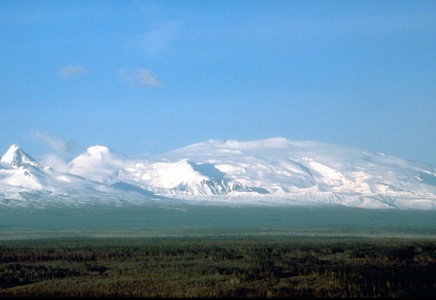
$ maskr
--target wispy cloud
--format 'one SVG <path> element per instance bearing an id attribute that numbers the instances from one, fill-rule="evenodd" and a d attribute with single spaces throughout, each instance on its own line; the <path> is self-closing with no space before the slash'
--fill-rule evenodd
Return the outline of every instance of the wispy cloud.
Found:
<path id="1" fill-rule="evenodd" d="M 66 78 L 70 78 L 74 77 L 79 76 L 86 73 L 87 71 L 87 69 L 83 66 L 78 65 L 74 66 L 75 65 L 72 65 L 68 66 L 60 67 L 59 72 L 61 76 Z"/>
<path id="2" fill-rule="evenodd" d="M 52 149 L 56 153 L 47 154 L 42 158 L 41 163 L 44 165 L 50 166 L 60 171 L 66 171 L 68 167 L 68 162 L 83 152 L 85 148 L 71 141 L 67 141 L 60 138 L 52 135 L 46 132 L 36 131 L 32 135 L 33 139 L 47 146 Z"/>
<path id="3" fill-rule="evenodd" d="M 141 68 L 139 68 L 135 70 L 129 69 L 123 69 L 119 70 L 119 75 L 126 81 L 133 85 L 141 87 L 147 87 L 158 88 L 162 85 L 160 81 L 154 73 L 149 70 Z"/>
<path id="4" fill-rule="evenodd" d="M 144 34 L 143 35 L 141 41 L 142 41 L 142 45 L 147 54 L 155 56 L 160 54 L 166 50 L 172 42 L 176 39 L 179 34 L 180 28 L 180 23 L 176 21 L 170 21 L 161 23 L 155 26 Z"/>

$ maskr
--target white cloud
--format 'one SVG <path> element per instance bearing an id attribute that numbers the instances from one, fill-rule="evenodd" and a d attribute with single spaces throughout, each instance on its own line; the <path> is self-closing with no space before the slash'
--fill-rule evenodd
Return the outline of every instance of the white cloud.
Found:
<path id="1" fill-rule="evenodd" d="M 131 84 L 136 86 L 145 87 L 150 87 L 157 88 L 161 86 L 161 83 L 154 73 L 149 70 L 143 69 L 144 68 L 140 68 L 135 70 L 127 69 L 121 69 L 119 72 L 120 76 L 125 80 Z"/>
<path id="2" fill-rule="evenodd" d="M 66 161 L 57 154 L 46 154 L 41 158 L 39 159 L 42 165 L 45 166 L 49 166 L 49 167 L 61 172 L 68 172 L 69 170 L 68 162 Z"/>
<path id="3" fill-rule="evenodd" d="M 36 130 L 33 134 L 33 138 L 43 143 L 48 145 L 51 148 L 57 152 L 64 152 L 68 149 L 67 142 L 64 140 L 56 137 L 49 134 L 45 132 L 37 131 Z"/>
<path id="4" fill-rule="evenodd" d="M 172 41 L 175 40 L 179 33 L 180 26 L 179 22 L 173 21 L 161 23 L 153 28 L 147 32 L 142 36 L 142 45 L 145 51 L 150 55 L 156 56 L 160 54 L 166 50 L 169 46 Z"/>
<path id="5" fill-rule="evenodd" d="M 54 151 L 55 153 L 45 155 L 41 161 L 44 165 L 50 166 L 56 169 L 64 171 L 67 163 L 67 162 L 71 160 L 83 152 L 85 148 L 71 141 L 67 141 L 52 135 L 46 132 L 36 131 L 32 135 L 33 139 L 41 143 L 46 145 Z"/>
<path id="6" fill-rule="evenodd" d="M 75 77 L 86 73 L 87 71 L 87 70 L 84 66 L 76 65 L 78 66 L 74 66 L 70 65 L 72 66 L 65 66 L 60 68 L 59 72 L 62 77 L 69 78 Z"/>

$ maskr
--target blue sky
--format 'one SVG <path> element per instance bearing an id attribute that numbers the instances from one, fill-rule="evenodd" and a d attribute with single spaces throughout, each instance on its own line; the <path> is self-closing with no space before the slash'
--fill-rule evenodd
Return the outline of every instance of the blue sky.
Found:
<path id="1" fill-rule="evenodd" d="M 211 139 L 254 140 L 281 136 L 291 140 L 312 140 L 382 152 L 436 165 L 436 1 L 360 1 L 273 1 L 238 0 L 166 1 L 4 1 L 0 2 L 0 58 L 1 64 L 0 89 L 0 152 L 5 152 L 11 144 L 18 144 L 27 152 L 36 157 L 55 152 L 64 157 L 82 147 L 104 145 L 132 157 L 162 153 L 195 143 Z"/>

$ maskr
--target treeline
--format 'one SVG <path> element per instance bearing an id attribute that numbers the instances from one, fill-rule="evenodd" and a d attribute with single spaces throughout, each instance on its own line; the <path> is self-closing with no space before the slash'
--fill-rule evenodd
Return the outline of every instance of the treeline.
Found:
<path id="1" fill-rule="evenodd" d="M 251 297 L 260 298 L 293 297 L 340 298 L 361 297 L 434 297 L 436 293 L 436 241 L 431 240 L 348 238 L 269 237 L 183 237 L 120 239 L 60 239 L 31 241 L 5 242 L 0 243 L 0 297 L 161 297 L 220 298 Z"/>

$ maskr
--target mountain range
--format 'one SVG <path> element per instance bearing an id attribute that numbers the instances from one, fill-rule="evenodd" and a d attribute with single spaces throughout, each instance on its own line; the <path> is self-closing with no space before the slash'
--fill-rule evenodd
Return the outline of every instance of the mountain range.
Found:
<path id="1" fill-rule="evenodd" d="M 436 167 L 426 164 L 372 151 L 310 141 L 292 141 L 279 137 L 255 141 L 210 140 L 158 155 L 135 158 L 130 158 L 105 146 L 92 146 L 69 162 L 66 170 L 59 171 L 53 166 L 44 166 L 17 145 L 12 145 L 2 157 L 0 164 L 0 206 L 43 207 L 58 205 L 80 206 L 84 204 L 105 203 L 112 205 L 121 205 L 125 203 L 135 203 L 169 201 L 203 204 L 243 205 L 247 204 L 312 206 L 317 205 L 335 205 L 373 209 L 436 210 Z"/>

